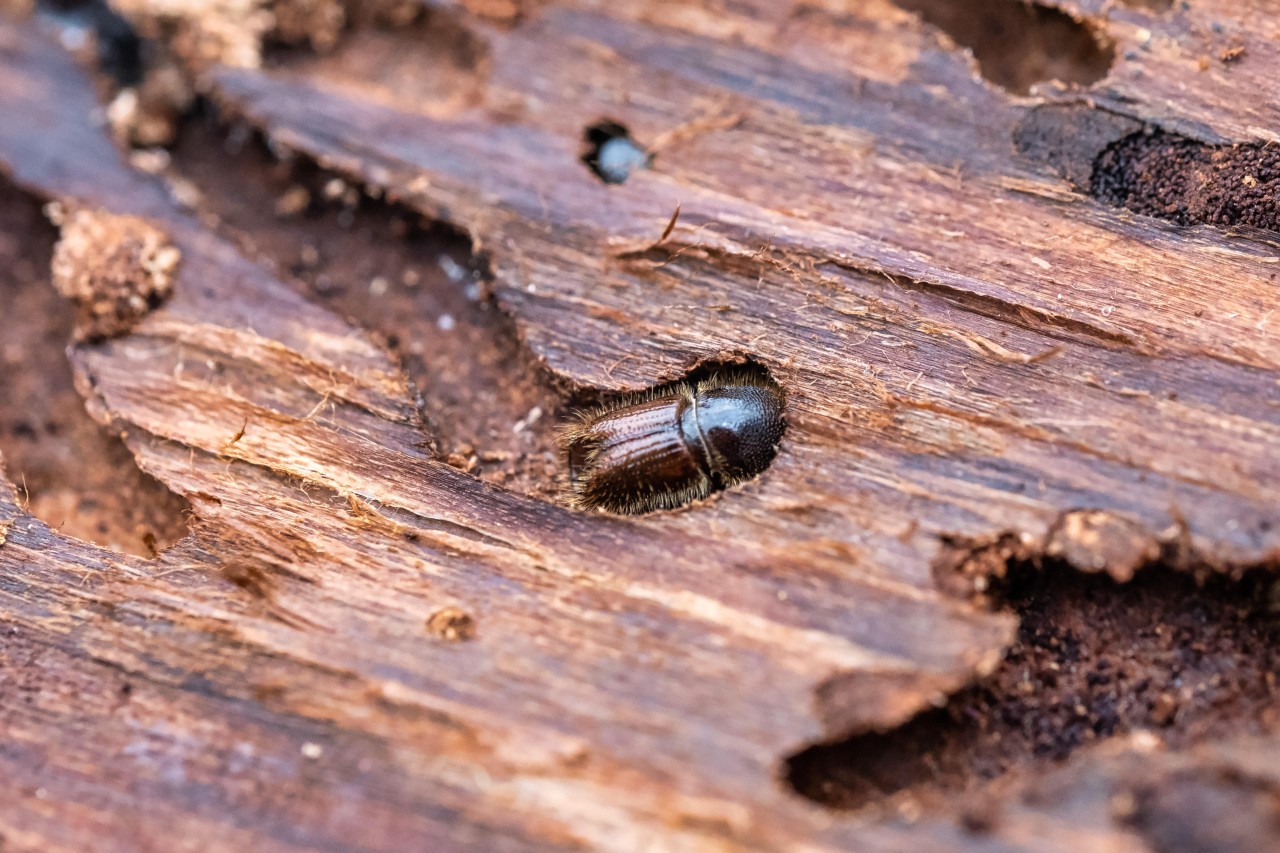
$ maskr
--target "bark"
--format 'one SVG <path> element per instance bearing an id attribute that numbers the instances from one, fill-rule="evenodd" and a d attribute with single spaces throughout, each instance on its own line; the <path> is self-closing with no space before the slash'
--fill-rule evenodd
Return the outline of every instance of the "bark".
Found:
<path id="1" fill-rule="evenodd" d="M 896 728 L 996 668 L 1018 620 L 971 599 L 1007 561 L 1042 556 L 1125 580 L 1150 563 L 1231 574 L 1280 561 L 1280 337 L 1274 333 L 1276 237 L 1255 218 L 1182 225 L 1094 199 L 1091 164 L 1111 146 L 1150 127 L 1206 147 L 1275 141 L 1280 33 L 1264 2 L 1213 0 L 1161 12 L 1094 0 L 1054 3 L 1115 42 L 1110 75 L 1087 91 L 1045 85 L 1017 97 L 982 79 L 973 60 L 919 18 L 888 3 L 623 3 L 441 4 L 400 26 L 351 18 L 330 49 L 277 47 L 264 63 L 222 64 L 210 50 L 173 53 L 206 96 L 286 149 L 373 193 L 462 230 L 487 263 L 493 300 L 563 400 L 656 386 L 712 364 L 754 362 L 786 390 L 788 428 L 778 457 L 760 477 L 681 510 L 622 518 L 492 486 L 438 458 L 406 375 L 381 339 L 328 309 L 129 164 L 98 121 L 94 79 L 34 19 L 0 18 L 0 166 L 26 192 L 106 222 L 160 230 L 181 255 L 162 306 L 70 345 L 76 382 L 93 417 L 125 441 L 140 468 L 191 504 L 190 534 L 153 560 L 124 556 L 55 532 L 26 512 L 7 481 L 0 490 L 0 715 L 5 727 L 0 834 L 10 849 L 826 849 L 875 850 L 1260 849 L 1275 842 L 1276 738 L 1255 732 L 1167 752 L 1142 735 L 1119 739 L 1001 795 L 999 817 L 906 808 L 896 820 L 824 810 L 786 785 L 785 759 L 812 744 Z M 618 185 L 605 184 L 582 163 L 586 127 L 618 121 L 654 159 Z M 159 20 L 145 3 L 124 5 L 144 32 Z M 1249 191 L 1270 192 L 1280 178 L 1261 171 Z M 1227 174 L 1196 161 L 1201 184 Z M 1245 815 L 1227 836 L 1227 801 Z"/>

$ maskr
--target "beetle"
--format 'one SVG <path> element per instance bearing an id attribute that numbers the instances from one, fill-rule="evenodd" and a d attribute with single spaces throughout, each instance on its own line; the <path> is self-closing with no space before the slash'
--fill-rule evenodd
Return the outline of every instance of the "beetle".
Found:
<path id="1" fill-rule="evenodd" d="M 773 461 L 785 429 L 784 394 L 778 385 L 757 371 L 736 370 L 718 373 L 697 381 L 686 380 L 625 396 L 581 412 L 562 433 L 570 476 L 569 503 L 577 509 L 600 509 L 625 515 L 677 507 L 758 475 Z"/>

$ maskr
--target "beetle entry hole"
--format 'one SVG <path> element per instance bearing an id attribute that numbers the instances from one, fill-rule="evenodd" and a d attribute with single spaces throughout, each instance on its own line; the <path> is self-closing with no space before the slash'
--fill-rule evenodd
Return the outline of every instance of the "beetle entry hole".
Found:
<path id="1" fill-rule="evenodd" d="M 993 581 L 995 604 L 1020 614 L 1018 635 L 994 673 L 951 697 L 945 708 L 926 711 L 894 731 L 866 733 L 810 747 L 788 759 L 783 772 L 792 789 L 812 800 L 836 809 L 892 809 L 905 798 L 940 812 L 982 801 L 983 786 L 999 777 L 1032 779 L 1090 744 L 1128 732 L 1148 729 L 1174 750 L 1209 738 L 1273 730 L 1280 721 L 1280 646 L 1280 620 L 1275 611 L 1279 580 L 1263 568 L 1246 572 L 1240 580 L 1209 572 L 1199 583 L 1194 575 L 1157 564 L 1142 570 L 1126 584 L 1102 574 L 1085 574 L 1058 562 L 1010 564 L 1004 581 Z"/>
<path id="2" fill-rule="evenodd" d="M 1055 80 L 1070 85 L 1089 86 L 1106 76 L 1115 58 L 1114 47 L 1101 33 L 1057 9 L 1020 0 L 977 0 L 961 3 L 950 0 L 893 0 L 901 8 L 917 14 L 926 22 L 942 30 L 958 44 L 972 51 L 982 74 L 986 79 L 1015 94 L 1029 94 L 1034 84 Z"/>
<path id="3" fill-rule="evenodd" d="M 40 13 L 63 30 L 63 43 L 72 45 L 91 39 L 98 69 L 119 87 L 134 87 L 142 82 L 146 65 L 146 45 L 125 18 L 113 10 L 107 0 L 41 0 L 36 5 Z"/>
<path id="4" fill-rule="evenodd" d="M 634 140 L 625 126 L 612 120 L 605 120 L 588 126 L 584 132 L 584 139 L 589 148 L 581 159 L 595 175 L 607 184 L 622 184 L 637 170 L 648 167 L 653 156 Z"/>

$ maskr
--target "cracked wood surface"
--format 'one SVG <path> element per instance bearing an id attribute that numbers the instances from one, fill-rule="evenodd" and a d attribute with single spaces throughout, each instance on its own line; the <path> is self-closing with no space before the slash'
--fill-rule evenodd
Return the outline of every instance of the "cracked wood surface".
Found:
<path id="1" fill-rule="evenodd" d="M 1060 795 L 1015 806 L 989 835 L 972 835 L 947 817 L 885 824 L 823 812 L 786 792 L 777 777 L 783 757 L 812 741 L 895 726 L 992 665 L 1012 633 L 1012 617 L 975 610 L 938 592 L 930 575 L 947 539 L 989 541 L 1011 531 L 1038 548 L 1072 509 L 1102 510 L 1219 566 L 1275 561 L 1280 545 L 1274 482 L 1280 457 L 1280 340 L 1272 332 L 1274 245 L 1208 228 L 1181 229 L 1094 204 L 1037 164 L 1015 158 L 1012 136 L 1029 105 L 992 90 L 911 17 L 880 1 L 782 16 L 783 3 L 711 12 L 695 4 L 553 5 L 506 29 L 445 9 L 487 56 L 475 103 L 416 101 L 364 77 L 356 39 L 330 56 L 286 58 L 264 70 L 212 66 L 204 80 L 219 100 L 287 146 L 463 228 L 491 261 L 497 302 L 514 317 L 525 345 L 569 384 L 626 390 L 677 377 L 704 360 L 751 355 L 788 390 L 790 427 L 779 457 L 760 479 L 683 511 L 627 520 L 579 513 L 491 488 L 427 455 L 409 384 L 372 337 L 311 303 L 174 207 L 151 179 L 129 170 L 91 117 L 97 103 L 86 74 L 30 23 L 0 22 L 0 112 L 27 120 L 0 122 L 0 168 L 34 194 L 153 218 L 183 252 L 173 299 L 120 340 L 71 350 L 90 412 L 125 439 L 141 467 L 192 503 L 193 534 L 153 562 L 111 554 L 47 530 L 0 488 L 0 604 L 7 625 L 1 763 L 15 791 L 0 807 L 0 832 L 19 849 L 385 849 L 408 837 L 484 849 L 1076 849 L 1141 843 L 1114 815 L 1110 796 L 1142 773 L 1236 774 L 1275 787 L 1256 759 L 1277 749 L 1271 741 L 1194 756 L 1152 756 L 1144 743 L 1121 743 L 1063 774 Z M 1175 101 L 1116 70 L 1098 100 L 1141 120 L 1211 124 L 1230 138 L 1276 113 L 1253 77 L 1273 48 L 1250 44 L 1249 62 L 1194 80 L 1195 97 Z M 607 188 L 578 162 L 582 127 L 605 116 L 624 121 L 641 143 L 664 139 L 653 168 Z M 1112 9 L 1119 54 L 1140 25 L 1176 45 L 1244 5 L 1224 2 L 1160 18 Z M 424 629 L 432 613 L 458 605 L 477 619 L 474 641 L 442 644 Z M 389 37 L 430 68 L 430 29 Z M 262 569 L 252 590 L 228 581 L 237 565 Z M 1223 88 L 1250 95 L 1238 115 L 1223 107 Z M 678 203 L 682 213 L 670 240 L 653 246 Z M 1169 49 L 1124 62 L 1168 63 Z"/>

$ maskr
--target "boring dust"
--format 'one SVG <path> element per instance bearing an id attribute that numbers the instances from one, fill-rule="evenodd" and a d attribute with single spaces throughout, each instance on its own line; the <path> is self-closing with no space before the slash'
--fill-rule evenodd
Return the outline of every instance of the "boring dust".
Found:
<path id="1" fill-rule="evenodd" d="M 40 203 L 0 178 L 0 447 L 8 474 L 31 513 L 62 533 L 127 553 L 148 557 L 184 536 L 187 504 L 138 469 L 122 441 L 90 418 L 73 383 L 72 370 L 66 354 L 74 326 L 74 309 L 51 284 L 51 261 L 57 232 L 42 213 Z"/>
<path id="2" fill-rule="evenodd" d="M 1208 224 L 1223 227 L 1245 226 L 1280 232 L 1280 209 L 1275 202 L 1280 185 L 1280 150 L 1271 144 L 1208 145 L 1173 134 L 1140 132 L 1129 136 L 1103 150 L 1095 162 L 1091 192 L 1099 201 L 1183 225 Z"/>
<path id="3" fill-rule="evenodd" d="M 999 606 L 1020 614 L 1018 636 L 994 674 L 952 697 L 944 708 L 929 711 L 896 730 L 813 747 L 791 758 L 787 768 L 789 781 L 798 792 L 825 805 L 843 809 L 920 807 L 945 809 L 979 803 L 988 797 L 993 779 L 1010 785 L 1060 764 L 1082 749 L 1116 735 L 1147 730 L 1175 749 L 1216 736 L 1274 730 L 1279 721 L 1280 615 L 1276 613 L 1275 573 L 1258 570 L 1237 580 L 1215 573 L 1202 578 L 1158 566 L 1149 567 L 1123 585 L 1104 575 L 1083 574 L 1060 562 L 1015 565 L 993 595 Z"/>

